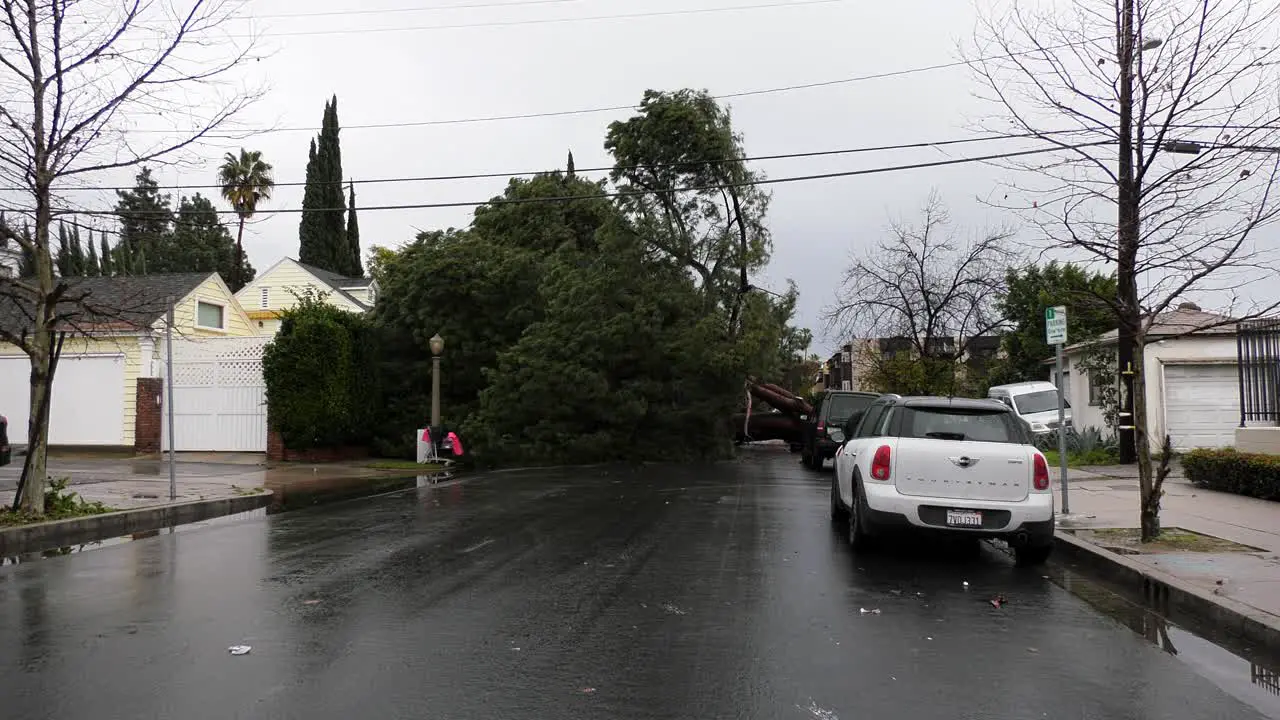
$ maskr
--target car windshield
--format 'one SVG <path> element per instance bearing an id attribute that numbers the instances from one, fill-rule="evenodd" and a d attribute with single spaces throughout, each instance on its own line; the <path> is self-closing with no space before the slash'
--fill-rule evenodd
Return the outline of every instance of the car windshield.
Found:
<path id="1" fill-rule="evenodd" d="M 1013 400 L 1019 413 L 1025 415 L 1056 410 L 1058 406 L 1058 394 L 1056 389 L 1040 391 L 1014 396 Z M 1064 408 L 1070 408 L 1070 404 L 1064 398 Z"/>
<path id="2" fill-rule="evenodd" d="M 900 435 L 905 438 L 913 438 L 1022 444 L 1022 439 L 1008 412 L 953 408 L 909 407 L 906 411 Z"/>
<path id="3" fill-rule="evenodd" d="M 876 397 L 852 395 L 833 395 L 828 399 L 827 422 L 832 425 L 841 425 L 856 412 L 864 410 L 876 400 Z"/>

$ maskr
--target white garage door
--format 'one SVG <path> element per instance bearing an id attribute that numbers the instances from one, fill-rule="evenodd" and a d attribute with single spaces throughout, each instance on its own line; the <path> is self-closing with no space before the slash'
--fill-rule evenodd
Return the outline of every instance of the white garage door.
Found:
<path id="1" fill-rule="evenodd" d="M 59 361 L 55 373 L 49 428 L 49 443 L 55 445 L 122 445 L 124 441 L 124 355 L 104 356 L 82 356 L 64 355 Z M 8 418 L 11 443 L 25 444 L 27 440 L 30 364 L 25 356 L 0 357 L 0 413 Z"/>
<path id="2" fill-rule="evenodd" d="M 1169 365 L 1164 366 L 1166 425 L 1175 449 L 1182 450 L 1200 447 L 1231 447 L 1234 443 L 1234 431 L 1239 422 L 1239 379 L 1236 365 L 1231 364 Z"/>

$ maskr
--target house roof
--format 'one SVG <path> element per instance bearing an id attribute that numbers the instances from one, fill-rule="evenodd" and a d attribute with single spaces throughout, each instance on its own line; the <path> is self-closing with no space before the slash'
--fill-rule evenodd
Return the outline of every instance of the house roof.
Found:
<path id="1" fill-rule="evenodd" d="M 1205 336 L 1233 336 L 1237 332 L 1236 319 L 1230 316 L 1204 311 L 1193 303 L 1183 303 L 1173 310 L 1162 313 L 1156 316 L 1147 334 L 1147 338 L 1155 338 L 1190 335 Z M 1104 344 L 1116 342 L 1119 330 L 1111 330 L 1099 336 L 1096 342 Z M 1065 349 L 1068 351 L 1075 350 L 1091 343 L 1084 342 L 1074 344 Z"/>
<path id="2" fill-rule="evenodd" d="M 300 266 L 319 280 L 350 301 L 360 307 L 368 309 L 369 305 L 357 299 L 346 291 L 347 289 L 368 287 L 372 282 L 372 278 L 355 278 L 345 276 L 310 265 L 295 261 Z"/>
<path id="3" fill-rule="evenodd" d="M 59 303 L 58 312 L 72 332 L 85 333 L 97 330 L 137 330 L 150 327 L 167 313 L 168 299 L 180 300 L 189 295 L 214 273 L 182 273 L 119 277 L 67 278 L 68 288 Z M 0 291 L 0 328 L 18 335 L 31 327 L 32 307 L 31 300 L 18 294 Z"/>

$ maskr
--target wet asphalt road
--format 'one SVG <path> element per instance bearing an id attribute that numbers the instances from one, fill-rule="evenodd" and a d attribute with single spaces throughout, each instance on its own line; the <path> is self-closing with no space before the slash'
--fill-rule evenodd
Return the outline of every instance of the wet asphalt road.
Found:
<path id="1" fill-rule="evenodd" d="M 809 474 L 787 453 L 755 451 L 742 463 L 703 468 L 597 469 L 505 474 L 185 532 L 0 569 L 0 718 L 183 718 L 822 718 L 1018 718 L 1259 718 L 1258 713 L 1033 571 L 1020 571 L 993 549 L 941 557 L 920 548 L 854 559 L 827 521 L 827 475 Z M 986 601 L 999 591 L 1011 602 L 998 611 Z M 247 657 L 228 654 L 234 643 L 253 646 Z"/>

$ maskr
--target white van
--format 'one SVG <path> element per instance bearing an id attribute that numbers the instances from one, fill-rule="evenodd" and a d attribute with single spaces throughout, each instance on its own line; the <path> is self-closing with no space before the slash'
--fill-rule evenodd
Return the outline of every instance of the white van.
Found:
<path id="1" fill-rule="evenodd" d="M 999 401 L 1010 407 L 1029 427 L 1033 434 L 1043 434 L 1056 431 L 1058 427 L 1058 389 L 1053 383 L 1045 381 L 1032 381 L 991 387 L 988 392 L 988 397 Z M 1064 416 L 1066 427 L 1072 427 L 1072 413 L 1070 403 L 1064 397 Z"/>

